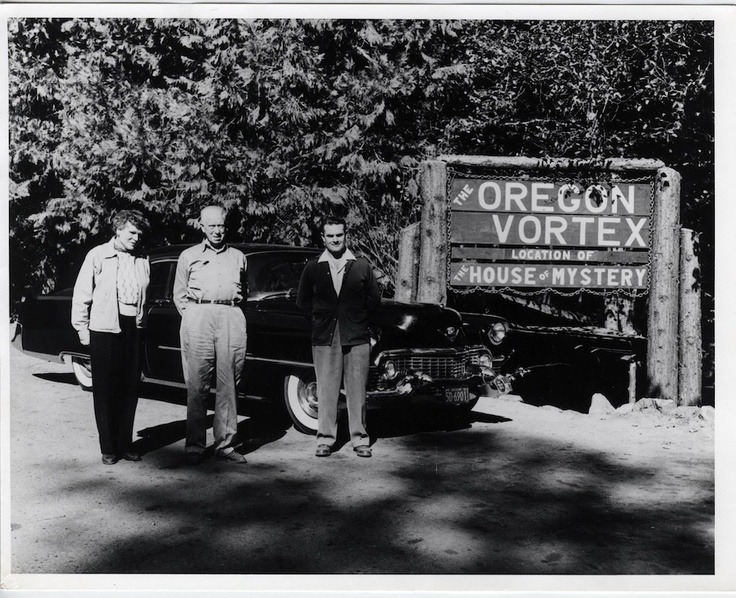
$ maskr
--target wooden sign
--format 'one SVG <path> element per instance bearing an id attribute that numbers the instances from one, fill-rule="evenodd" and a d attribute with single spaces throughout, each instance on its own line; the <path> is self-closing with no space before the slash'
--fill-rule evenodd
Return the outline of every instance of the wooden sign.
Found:
<path id="1" fill-rule="evenodd" d="M 451 269 L 449 285 L 461 287 L 520 287 L 603 289 L 646 289 L 648 282 L 648 251 L 650 247 L 650 218 L 652 188 L 650 183 L 604 182 L 582 183 L 502 178 L 458 178 L 451 180 L 449 198 Z"/>
<path id="2" fill-rule="evenodd" d="M 581 184 L 507 179 L 479 179 L 455 178 L 452 182 L 450 192 L 450 206 L 453 211 L 499 212 L 553 214 L 633 215 L 648 216 L 650 212 L 651 186 L 647 183 L 598 183 L 586 186 Z"/>
<path id="3" fill-rule="evenodd" d="M 408 301 L 447 303 L 449 286 L 461 291 L 529 288 L 529 294 L 544 289 L 566 288 L 605 294 L 611 289 L 646 289 L 649 294 L 647 318 L 647 396 L 678 400 L 678 378 L 692 377 L 681 365 L 685 360 L 700 368 L 699 341 L 677 331 L 680 324 L 689 320 L 679 307 L 687 301 L 677 292 L 681 280 L 685 290 L 698 287 L 689 279 L 695 266 L 689 261 L 687 276 L 680 269 L 679 223 L 681 175 L 657 159 L 611 158 L 581 159 L 573 158 L 498 156 L 444 156 L 421 163 L 420 186 L 423 205 L 420 224 L 402 239 L 399 263 L 404 275 L 395 290 Z M 477 231 L 494 231 L 497 242 L 457 243 L 460 231 L 458 215 L 469 213 L 471 221 L 487 219 L 491 224 L 472 226 Z M 482 179 L 468 176 L 452 178 L 454 169 L 475 172 L 524 172 L 517 180 L 504 175 Z M 570 183 L 577 174 L 600 173 L 608 182 Z M 621 219 L 601 222 L 573 221 L 572 216 Z M 519 221 L 527 215 L 538 218 L 540 243 L 532 244 L 538 230 L 531 220 Z M 515 228 L 514 238 L 530 240 L 513 246 L 509 241 Z M 581 238 L 592 246 L 571 244 L 574 237 Z M 682 343 L 696 349 L 688 359 Z M 646 182 L 617 182 L 629 176 Z M 564 220 L 539 219 L 563 215 Z M 700 322 L 700 313 L 695 313 L 692 321 Z"/>
<path id="4" fill-rule="evenodd" d="M 528 248 L 490 248 L 453 246 L 451 250 L 451 256 L 454 261 L 463 259 L 474 260 L 507 261 L 535 262 L 540 261 L 596 263 L 608 263 L 623 264 L 628 263 L 647 264 L 649 254 L 645 251 L 623 251 L 619 250 L 603 251 L 580 249 L 557 248 L 553 249 Z"/>
<path id="5" fill-rule="evenodd" d="M 618 266 L 603 265 L 597 266 L 576 264 L 564 265 L 538 264 L 481 263 L 473 262 L 453 262 L 451 266 L 450 281 L 453 286 L 543 287 L 562 288 L 611 289 L 645 289 L 647 285 L 647 269 L 646 265 Z"/>
<path id="6" fill-rule="evenodd" d="M 476 213 L 464 212 L 452 215 L 450 234 L 450 243 L 461 244 L 484 244 L 526 246 L 620 248 L 645 249 L 649 247 L 649 218 L 644 217 L 626 218 L 617 217 L 571 216 L 554 216 L 507 214 L 480 215 Z"/>

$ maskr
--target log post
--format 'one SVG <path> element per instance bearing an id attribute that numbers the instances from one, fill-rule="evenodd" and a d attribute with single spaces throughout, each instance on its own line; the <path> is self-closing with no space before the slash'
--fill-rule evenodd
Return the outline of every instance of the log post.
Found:
<path id="1" fill-rule="evenodd" d="M 400 234 L 398 266 L 397 277 L 395 285 L 395 299 L 404 302 L 410 302 L 416 300 L 418 274 L 419 268 L 420 244 L 420 223 L 418 222 L 407 227 L 403 228 Z"/>
<path id="2" fill-rule="evenodd" d="M 681 176 L 674 169 L 664 167 L 658 170 L 655 177 L 654 208 L 651 230 L 651 276 L 648 309 L 647 373 L 649 381 L 649 395 L 667 399 L 676 400 L 678 393 L 678 354 L 679 296 L 678 284 L 680 239 L 679 234 L 680 187 Z"/>
<path id="3" fill-rule="evenodd" d="M 637 398 L 636 379 L 637 377 L 637 367 L 636 356 L 632 355 L 627 359 L 628 363 L 628 403 L 633 404 L 636 402 Z"/>
<path id="4" fill-rule="evenodd" d="M 423 200 L 423 208 L 421 222 L 420 249 L 420 258 L 416 300 L 420 302 L 437 303 L 445 303 L 447 298 L 446 277 L 448 243 L 447 234 L 447 166 L 445 162 L 437 160 L 431 160 L 422 163 L 421 182 L 421 193 Z"/>
<path id="5" fill-rule="evenodd" d="M 628 171 L 651 172 L 664 167 L 664 163 L 658 159 L 614 158 L 597 159 L 561 158 L 539 158 L 508 156 L 444 155 L 437 158 L 450 166 L 466 166 L 519 169 L 548 170 L 556 171 L 574 169 L 588 169 L 606 171 Z"/>
<path id="6" fill-rule="evenodd" d="M 701 294 L 700 267 L 698 258 L 695 252 L 696 238 L 692 230 L 682 228 L 681 233 L 680 272 L 680 296 L 679 347 L 679 394 L 678 405 L 693 406 L 702 406 L 702 373 Z"/>

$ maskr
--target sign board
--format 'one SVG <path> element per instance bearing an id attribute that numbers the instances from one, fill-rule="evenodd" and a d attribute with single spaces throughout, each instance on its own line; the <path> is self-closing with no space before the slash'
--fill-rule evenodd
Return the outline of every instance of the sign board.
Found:
<path id="1" fill-rule="evenodd" d="M 589 184 L 506 178 L 457 178 L 451 180 L 449 202 L 451 258 L 449 284 L 454 287 L 617 289 L 640 290 L 647 288 L 651 216 L 650 212 L 652 188 L 649 182 L 596 182 Z"/>

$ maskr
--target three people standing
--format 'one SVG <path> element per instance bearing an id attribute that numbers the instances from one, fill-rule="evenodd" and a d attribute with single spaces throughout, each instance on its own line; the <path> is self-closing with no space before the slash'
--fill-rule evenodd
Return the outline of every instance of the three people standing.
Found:
<path id="1" fill-rule="evenodd" d="M 122 458 L 131 461 L 140 461 L 142 457 L 132 450 L 132 435 L 140 378 L 140 330 L 143 326 L 143 308 L 150 277 L 149 259 L 139 252 L 142 237 L 149 226 L 143 214 L 135 210 L 121 210 L 112 217 L 114 235 L 111 240 L 90 250 L 86 256 L 75 283 L 72 300 L 71 321 L 82 345 L 89 346 L 92 372 L 94 410 L 103 463 L 110 465 Z"/>
<path id="2" fill-rule="evenodd" d="M 237 389 L 245 363 L 247 336 L 245 315 L 239 306 L 247 292 L 247 260 L 242 252 L 224 243 L 226 211 L 220 206 L 207 206 L 200 213 L 200 227 L 205 237 L 202 242 L 183 251 L 178 260 L 173 292 L 174 305 L 182 317 L 180 332 L 183 371 L 187 389 L 187 429 L 185 452 L 189 463 L 200 463 L 206 448 L 207 402 L 214 374 L 217 379 L 213 430 L 215 457 L 238 463 L 246 463 L 246 458 L 235 449 L 240 445 L 237 436 Z M 137 462 L 142 458 L 132 450 L 132 436 L 141 370 L 140 330 L 143 326 L 143 308 L 151 273 L 148 258 L 139 252 L 141 239 L 149 224 L 137 210 L 122 210 L 113 217 L 114 238 L 88 252 L 75 284 L 72 305 L 72 322 L 82 344 L 90 347 L 95 412 L 103 463 L 114 464 L 121 458 Z M 337 438 L 337 409 L 341 386 L 345 387 L 350 437 L 355 452 L 362 457 L 371 457 L 370 440 L 365 428 L 365 399 L 370 357 L 368 318 L 380 301 L 380 292 L 369 261 L 357 257 L 348 249 L 345 220 L 329 217 L 322 225 L 323 254 L 307 263 L 301 277 L 296 304 L 312 321 L 312 348 L 319 400 L 316 456 L 330 456 Z"/>

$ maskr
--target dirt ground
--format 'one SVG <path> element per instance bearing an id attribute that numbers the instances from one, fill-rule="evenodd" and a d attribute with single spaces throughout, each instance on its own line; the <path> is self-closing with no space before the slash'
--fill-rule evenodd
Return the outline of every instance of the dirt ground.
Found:
<path id="1" fill-rule="evenodd" d="M 347 444 L 326 460 L 313 457 L 314 441 L 259 409 L 240 416 L 249 464 L 239 465 L 208 460 L 196 467 L 184 464 L 185 400 L 181 392 L 146 386 L 137 411 L 135 447 L 145 455 L 141 463 L 101 464 L 90 395 L 76 386 L 67 367 L 27 357 L 13 348 L 10 352 L 11 390 L 11 573 L 402 574 L 656 574 L 712 574 L 714 570 L 714 409 L 662 411 L 654 405 L 642 410 L 592 415 L 524 404 L 513 399 L 481 399 L 469 423 L 402 413 L 370 414 L 369 431 L 374 436 L 373 459 L 358 459 Z"/>

